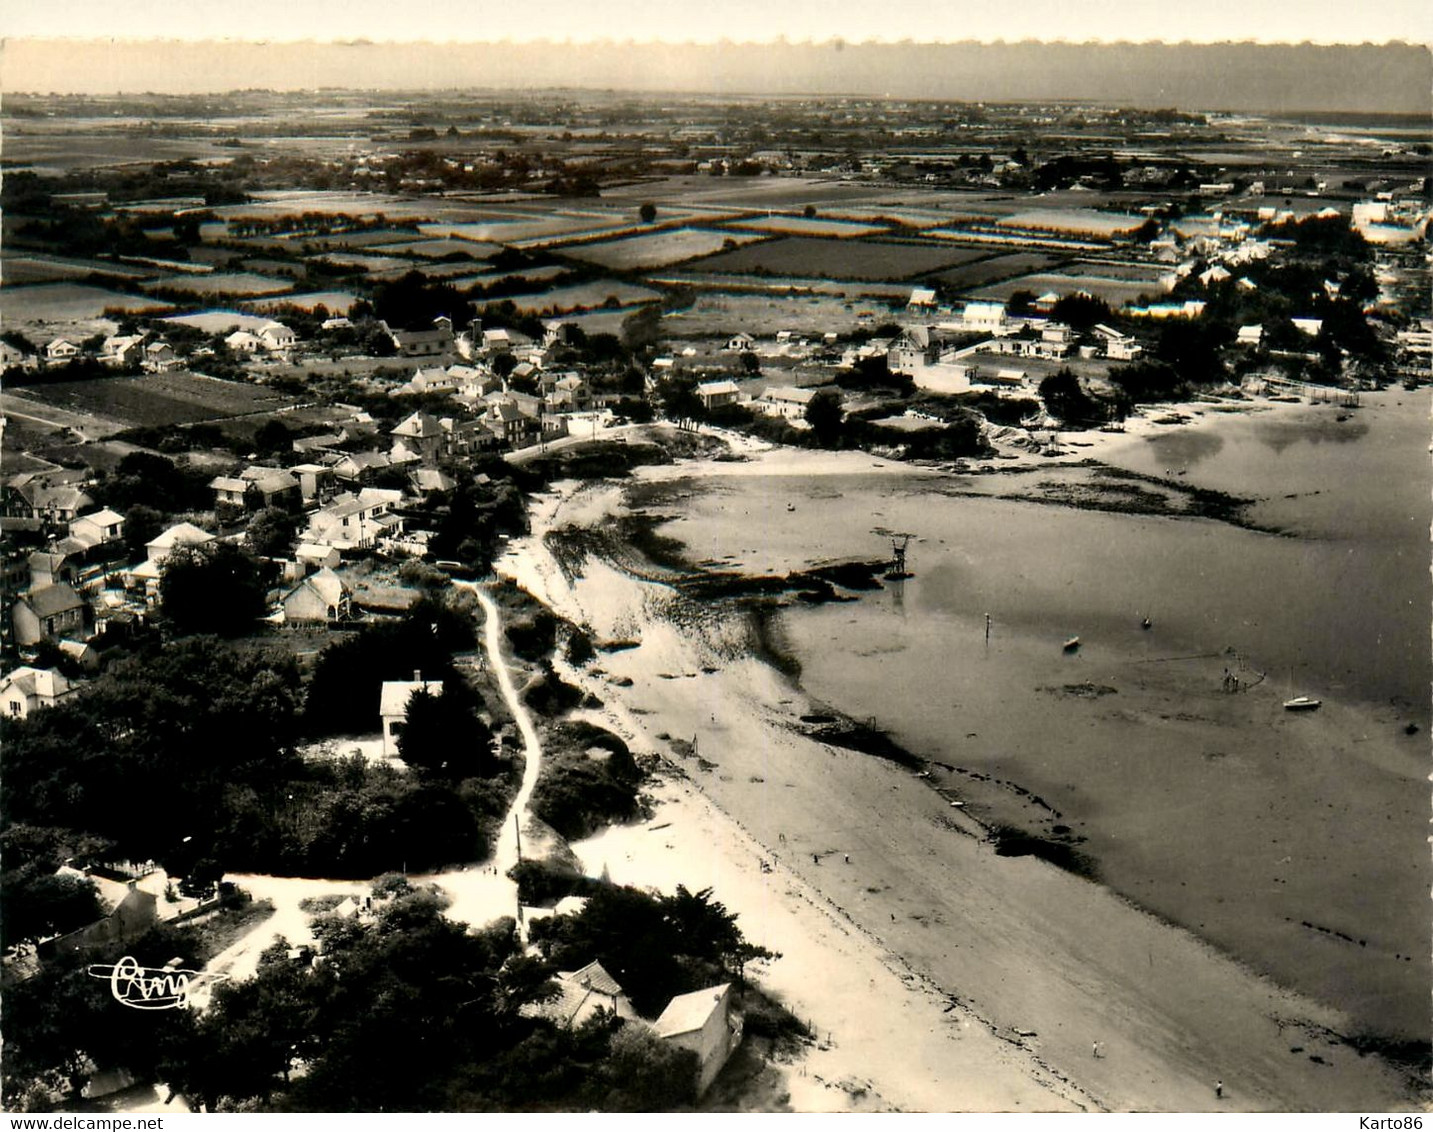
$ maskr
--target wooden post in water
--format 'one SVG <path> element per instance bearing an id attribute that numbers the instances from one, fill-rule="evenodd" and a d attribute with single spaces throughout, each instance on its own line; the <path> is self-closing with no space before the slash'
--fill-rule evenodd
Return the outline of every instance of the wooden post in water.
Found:
<path id="1" fill-rule="evenodd" d="M 991 616 L 987 612 L 985 615 L 985 642 L 988 647 L 991 633 Z"/>

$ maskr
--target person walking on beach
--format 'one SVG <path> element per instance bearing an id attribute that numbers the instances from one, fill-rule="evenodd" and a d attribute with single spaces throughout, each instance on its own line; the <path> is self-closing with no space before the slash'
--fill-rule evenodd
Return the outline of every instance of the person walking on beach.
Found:
<path id="1" fill-rule="evenodd" d="M 1102 1053 L 1101 1042 L 1095 1041 L 1092 1046 L 1092 1057 L 1097 1059 L 1102 1057 Z"/>
<path id="2" fill-rule="evenodd" d="M 1223 1099 L 1223 1084 L 1222 1080 L 1216 1080 L 1214 1088 L 1216 1099 Z"/>

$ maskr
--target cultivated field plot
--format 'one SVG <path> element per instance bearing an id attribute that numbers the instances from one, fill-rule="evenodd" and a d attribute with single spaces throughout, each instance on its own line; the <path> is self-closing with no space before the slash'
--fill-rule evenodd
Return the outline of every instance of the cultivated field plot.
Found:
<path id="1" fill-rule="evenodd" d="M 197 329 L 207 334 L 229 333 L 235 330 L 244 330 L 255 332 L 272 320 L 268 318 L 230 310 L 213 310 L 185 315 L 171 317 L 165 320 Z"/>
<path id="2" fill-rule="evenodd" d="M 571 274 L 572 268 L 560 265 L 547 266 L 509 271 L 494 271 L 473 275 L 451 277 L 446 280 L 449 284 L 461 291 L 480 286 L 485 287 L 509 279 L 530 283 L 550 282 L 555 279 Z"/>
<path id="3" fill-rule="evenodd" d="M 115 279 L 139 279 L 154 273 L 108 262 L 43 255 L 5 256 L 0 262 L 0 277 L 7 286 L 24 285 L 86 279 L 95 274 Z"/>
<path id="4" fill-rule="evenodd" d="M 865 207 L 828 209 L 823 212 L 827 218 L 876 224 L 895 225 L 913 229 L 923 229 L 937 227 L 950 222 L 953 214 L 944 211 L 915 209 L 900 207 L 871 206 Z"/>
<path id="5" fill-rule="evenodd" d="M 273 411 L 291 404 L 290 400 L 262 387 L 184 372 L 118 377 L 37 386 L 27 391 L 35 400 L 82 413 L 91 413 L 130 425 L 166 426 L 197 422 L 250 413 Z"/>
<path id="6" fill-rule="evenodd" d="M 995 223 L 1000 227 L 1106 239 L 1133 232 L 1145 223 L 1145 217 L 1125 214 L 1105 213 L 1090 209 L 1029 209 L 998 218 Z"/>
<path id="7" fill-rule="evenodd" d="M 755 273 L 788 276 L 859 280 L 899 280 L 991 256 L 989 250 L 860 240 L 835 240 L 806 237 L 788 237 L 712 256 L 695 266 L 704 271 L 738 274 Z"/>
<path id="8" fill-rule="evenodd" d="M 372 273 L 395 271 L 401 274 L 414 268 L 414 262 L 394 257 L 344 252 L 326 253 L 310 258 L 317 262 L 341 268 Z"/>
<path id="9" fill-rule="evenodd" d="M 761 216 L 737 219 L 731 222 L 733 227 L 749 229 L 779 234 L 834 237 L 839 238 L 877 234 L 887 230 L 884 226 L 865 224 L 856 222 L 798 216 Z"/>
<path id="10" fill-rule="evenodd" d="M 695 228 L 678 228 L 620 239 L 569 247 L 562 250 L 563 255 L 614 270 L 633 270 L 665 267 L 719 251 L 730 244 L 739 245 L 762 239 L 756 234 Z"/>
<path id="11" fill-rule="evenodd" d="M 511 301 L 520 312 L 532 314 L 555 313 L 610 307 L 627 307 L 662 299 L 661 293 L 652 289 L 614 280 L 600 280 L 562 288 L 558 288 L 544 293 L 509 296 L 497 301 Z"/>
<path id="12" fill-rule="evenodd" d="M 1163 289 L 1158 283 L 1111 279 L 1099 276 L 1075 274 L 1039 273 L 1020 276 L 970 291 L 971 298 L 1005 300 L 1016 291 L 1025 290 L 1038 296 L 1051 292 L 1063 296 L 1079 293 L 1089 294 L 1117 308 L 1145 296 L 1163 294 Z"/>
<path id="13" fill-rule="evenodd" d="M 357 295 L 344 291 L 326 291 L 289 295 L 260 301 L 252 304 L 255 310 L 271 310 L 277 308 L 290 306 L 311 312 L 321 306 L 333 315 L 347 314 L 359 301 Z"/>
<path id="14" fill-rule="evenodd" d="M 939 281 L 961 290 L 982 286 L 1000 280 L 1060 264 L 1063 260 L 1057 256 L 1038 253 L 1013 253 L 966 264 L 941 272 L 931 277 L 931 281 Z"/>
<path id="15" fill-rule="evenodd" d="M 374 254 L 389 254 L 397 256 L 410 256 L 428 259 L 440 259 L 453 254 L 463 255 L 473 259 L 489 259 L 501 249 L 498 244 L 484 244 L 474 241 L 443 238 L 394 243 L 381 243 L 366 245 Z"/>
<path id="16" fill-rule="evenodd" d="M 483 260 L 463 260 L 465 261 L 443 262 L 411 261 L 403 263 L 401 267 L 372 273 L 375 278 L 390 279 L 399 277 L 410 272 L 417 272 L 430 279 L 440 279 L 445 280 L 471 273 L 474 269 L 488 266 Z"/>
<path id="17" fill-rule="evenodd" d="M 605 221 L 590 215 L 545 215 L 533 214 L 525 217 L 468 223 L 424 224 L 421 229 L 427 234 L 463 240 L 504 244 L 533 243 L 629 227 L 633 223 L 628 217 L 608 216 Z"/>
<path id="18" fill-rule="evenodd" d="M 723 337 L 742 331 L 758 336 L 771 336 L 785 329 L 801 335 L 818 337 L 829 331 L 840 332 L 891 320 L 890 308 L 878 302 L 863 302 L 827 296 L 799 296 L 783 297 L 759 295 L 702 294 L 689 309 L 663 315 L 663 332 L 672 337 Z"/>
<path id="19" fill-rule="evenodd" d="M 414 232 L 402 229 L 381 228 L 335 233 L 317 237 L 313 236 L 304 237 L 299 241 L 305 253 L 315 254 L 325 250 L 346 250 L 382 247 L 388 252 L 395 252 L 402 246 L 425 242 L 425 238 Z"/>
<path id="20" fill-rule="evenodd" d="M 227 295 L 267 295 L 293 290 L 293 280 L 244 272 L 237 273 L 181 274 L 164 276 L 141 285 L 146 289 L 161 290 L 203 297 Z"/>
<path id="21" fill-rule="evenodd" d="M 6 287 L 0 291 L 0 315 L 6 324 L 87 320 L 99 318 L 109 309 L 131 313 L 160 312 L 173 309 L 173 304 L 144 296 L 129 295 L 83 284 L 67 283 L 54 283 L 30 286 Z"/>
<path id="22" fill-rule="evenodd" d="M 1058 269 L 1053 273 L 1096 277 L 1115 280 L 1155 284 L 1167 274 L 1172 274 L 1171 269 L 1163 265 L 1115 262 L 1105 262 L 1093 260 L 1077 260 Z"/>
<path id="23" fill-rule="evenodd" d="M 650 276 L 648 281 L 655 284 L 732 292 L 737 294 L 750 293 L 785 294 L 816 294 L 851 298 L 867 296 L 880 298 L 883 302 L 904 305 L 911 291 L 910 284 L 810 277 L 723 274 L 699 272 L 680 272 L 670 275 Z"/>

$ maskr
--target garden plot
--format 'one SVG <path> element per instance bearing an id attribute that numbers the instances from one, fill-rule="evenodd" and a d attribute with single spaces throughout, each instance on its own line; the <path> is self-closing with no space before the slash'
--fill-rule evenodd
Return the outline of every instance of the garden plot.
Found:
<path id="1" fill-rule="evenodd" d="M 885 226 L 815 217 L 770 215 L 738 219 L 731 222 L 732 227 L 782 234 L 843 238 L 875 234 L 887 231 Z"/>
<path id="2" fill-rule="evenodd" d="M 89 413 L 133 426 L 171 426 L 258 412 L 275 411 L 293 402 L 262 387 L 185 372 L 172 372 L 134 377 L 121 376 L 83 381 L 46 384 L 26 391 L 37 401 L 82 413 Z"/>
<path id="3" fill-rule="evenodd" d="M 141 285 L 144 289 L 192 295 L 202 297 L 229 295 L 241 296 L 273 294 L 293 290 L 293 280 L 244 272 L 237 273 L 179 274 L 164 276 Z"/>
<path id="4" fill-rule="evenodd" d="M 957 290 L 967 290 L 1062 263 L 1061 257 L 1039 253 L 1013 253 L 965 264 L 942 272 L 932 277 L 932 281 L 942 282 Z"/>
<path id="5" fill-rule="evenodd" d="M 511 301 L 519 312 L 531 314 L 560 313 L 609 307 L 621 308 L 661 300 L 662 294 L 655 290 L 615 280 L 599 280 L 541 293 L 509 296 L 497 301 Z"/>
<path id="6" fill-rule="evenodd" d="M 30 286 L 6 287 L 0 293 L 0 310 L 7 326 L 28 323 L 56 323 L 99 319 L 107 309 L 129 313 L 157 313 L 173 309 L 173 304 L 145 296 L 134 296 L 89 285 L 72 283 L 51 283 Z"/>
<path id="7" fill-rule="evenodd" d="M 988 250 L 866 240 L 837 240 L 806 237 L 787 237 L 709 257 L 696 266 L 705 271 L 735 274 L 756 273 L 766 275 L 845 280 L 900 280 L 987 257 L 991 254 Z"/>
<path id="8" fill-rule="evenodd" d="M 696 228 L 677 228 L 613 240 L 586 244 L 563 249 L 563 255 L 614 270 L 634 270 L 664 267 L 717 252 L 730 245 L 746 244 L 764 238 L 756 234 Z"/>

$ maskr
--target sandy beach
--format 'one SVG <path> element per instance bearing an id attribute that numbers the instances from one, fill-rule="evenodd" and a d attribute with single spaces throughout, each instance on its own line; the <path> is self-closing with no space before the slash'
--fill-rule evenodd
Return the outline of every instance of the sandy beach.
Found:
<path id="1" fill-rule="evenodd" d="M 574 576 L 564 573 L 542 539 L 552 529 L 601 525 L 621 507 L 621 487 L 563 484 L 536 503 L 532 536 L 514 545 L 498 569 L 601 640 L 641 640 L 641 647 L 603 655 L 581 678 L 604 703 L 604 720 L 641 749 L 662 753 L 683 776 L 656 789 L 660 832 L 618 830 L 579 850 L 592 869 L 632 883 L 713 885 L 752 938 L 786 952 L 760 980 L 831 1037 L 832 1051 L 860 1049 L 871 1019 L 887 1019 L 893 1033 L 929 1036 L 893 1065 L 863 1054 L 870 1092 L 892 1107 L 931 1109 L 1270 1110 L 1319 1111 L 1416 1107 L 1423 1103 L 1403 1073 L 1374 1056 L 1361 1056 L 1340 1037 L 1358 1030 L 1349 1015 L 1278 986 L 1191 933 L 1150 915 L 1104 887 L 1032 857 L 998 857 L 982 826 L 911 770 L 802 735 L 799 717 L 825 710 L 754 654 L 750 621 L 687 607 L 670 587 L 590 558 Z M 702 463 L 703 477 L 937 476 L 861 454 L 757 451 L 749 462 Z M 880 981 L 831 993 L 830 972 L 855 964 L 908 972 L 922 993 L 896 1010 Z M 778 516 L 760 541 L 761 570 L 811 566 L 796 537 L 784 541 Z M 813 928 L 798 909 L 820 908 L 839 950 L 808 950 L 776 940 L 811 941 Z M 942 1050 L 946 1006 L 967 1025 L 957 1057 Z M 692 467 L 652 469 L 654 479 L 690 477 Z M 1007 1055 L 991 1062 L 986 1041 L 972 1042 L 974 1032 L 998 1044 Z M 1129 433 L 1100 435 L 1100 445 L 1129 444 Z M 1211 1085 L 1224 1080 L 1225 1098 L 1216 1102 Z"/>

